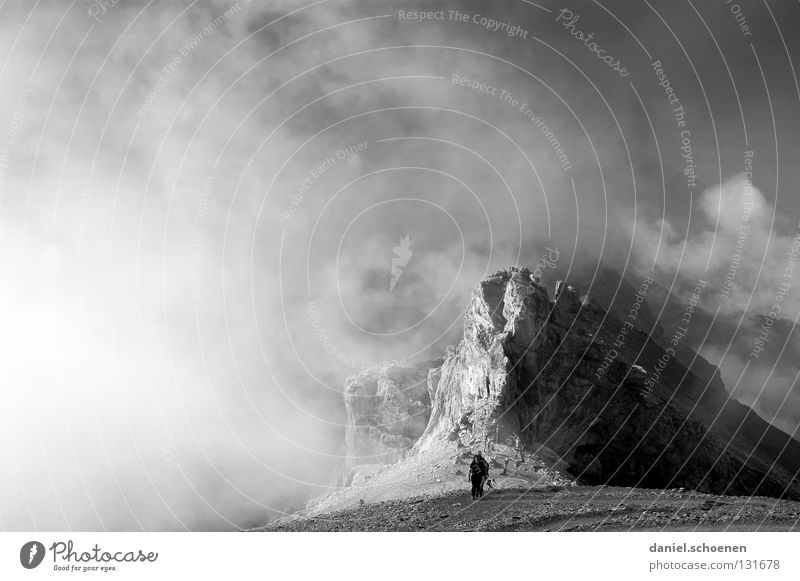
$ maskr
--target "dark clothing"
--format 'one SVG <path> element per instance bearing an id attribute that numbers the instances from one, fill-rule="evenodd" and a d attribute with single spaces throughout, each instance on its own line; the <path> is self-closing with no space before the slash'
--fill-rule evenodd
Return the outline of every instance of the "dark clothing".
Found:
<path id="1" fill-rule="evenodd" d="M 473 500 L 480 498 L 483 494 L 483 485 L 485 477 L 484 475 L 476 471 L 470 472 L 470 479 L 472 486 L 472 490 L 471 492 Z"/>
<path id="2" fill-rule="evenodd" d="M 472 495 L 473 499 L 477 499 L 483 495 L 483 488 L 485 480 L 488 478 L 489 470 L 489 464 L 480 456 L 476 456 L 470 466 L 470 479 L 472 486 Z"/>
<path id="3" fill-rule="evenodd" d="M 485 459 L 481 456 L 476 456 L 470 466 L 470 471 L 476 470 L 483 474 L 483 475 L 488 476 L 489 472 L 489 466 Z"/>

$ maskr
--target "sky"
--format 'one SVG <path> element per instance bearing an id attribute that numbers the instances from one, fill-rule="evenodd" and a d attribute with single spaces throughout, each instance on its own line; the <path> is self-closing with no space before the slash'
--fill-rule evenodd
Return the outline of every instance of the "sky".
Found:
<path id="1" fill-rule="evenodd" d="M 511 265 L 531 266 L 556 248 L 558 275 L 588 281 L 606 265 L 634 281 L 655 268 L 661 284 L 680 295 L 687 282 L 702 278 L 720 290 L 735 263 L 728 298 L 708 302 L 721 327 L 699 347 L 737 396 L 789 433 L 800 423 L 791 347 L 779 358 L 788 323 L 776 324 L 768 357 L 752 358 L 753 317 L 768 316 L 785 281 L 779 318 L 794 322 L 800 312 L 800 269 L 785 277 L 800 219 L 798 41 L 800 5 L 751 1 L 535 2 L 269 1 L 6 1 L 0 4 L 0 344 L 0 463 L 0 527 L 9 530 L 232 530 L 260 523 L 327 491 L 342 454 L 342 381 L 367 365 L 435 358 L 458 338 L 470 292 L 483 275 Z"/>

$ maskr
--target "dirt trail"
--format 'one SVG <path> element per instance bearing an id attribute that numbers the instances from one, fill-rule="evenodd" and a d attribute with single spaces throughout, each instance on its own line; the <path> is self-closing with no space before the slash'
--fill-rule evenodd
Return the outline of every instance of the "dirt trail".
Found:
<path id="1" fill-rule="evenodd" d="M 630 530 L 703 531 L 800 531 L 800 502 L 760 497 L 735 497 L 708 495 L 682 489 L 665 490 L 576 485 L 544 455 L 526 455 L 525 462 L 515 462 L 513 448 L 497 445 L 488 457 L 495 488 L 476 501 L 472 500 L 466 474 L 471 455 L 468 449 L 455 451 L 446 446 L 391 465 L 369 468 L 351 485 L 312 502 L 310 509 L 253 530 L 278 531 L 624 531 Z"/>
<path id="2" fill-rule="evenodd" d="M 256 530 L 289 531 L 586 531 L 667 530 L 722 531 L 726 530 L 751 531 L 800 531 L 800 503 L 766 498 L 722 497 L 682 491 L 663 491 L 605 487 L 579 487 L 567 488 L 554 486 L 542 488 L 503 489 L 489 492 L 480 500 L 472 501 L 468 490 L 454 492 L 438 497 L 421 497 L 365 504 L 355 508 L 303 518 L 290 519 Z"/>
<path id="3" fill-rule="evenodd" d="M 605 487 L 575 487 L 507 488 L 490 492 L 478 501 L 472 501 L 466 486 L 464 490 L 437 497 L 420 496 L 415 498 L 363 504 L 359 507 L 302 518 L 287 519 L 257 530 L 288 531 L 624 531 L 628 530 L 707 531 L 800 531 L 800 503 L 757 497 L 724 497 L 693 493 L 689 491 L 666 491 Z"/>

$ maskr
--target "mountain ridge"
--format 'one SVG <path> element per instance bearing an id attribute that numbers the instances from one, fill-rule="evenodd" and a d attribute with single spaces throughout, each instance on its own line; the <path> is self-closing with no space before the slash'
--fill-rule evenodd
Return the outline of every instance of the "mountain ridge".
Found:
<path id="1" fill-rule="evenodd" d="M 344 393 L 348 419 L 345 438 L 346 460 L 334 491 L 309 503 L 308 515 L 318 515 L 365 503 L 390 502 L 420 496 L 439 498 L 460 488 L 470 455 L 480 448 L 488 455 L 495 474 L 503 467 L 498 488 L 531 489 L 538 487 L 608 486 L 641 489 L 684 489 L 706 494 L 799 500 L 800 444 L 728 394 L 715 367 L 662 331 L 652 335 L 659 322 L 651 313 L 646 320 L 619 320 L 626 311 L 613 308 L 559 280 L 552 299 L 544 285 L 526 268 L 509 268 L 480 280 L 465 311 L 463 336 L 457 345 L 447 348 L 442 358 L 409 365 L 372 367 L 346 379 Z M 623 296 L 636 301 L 629 288 Z"/>

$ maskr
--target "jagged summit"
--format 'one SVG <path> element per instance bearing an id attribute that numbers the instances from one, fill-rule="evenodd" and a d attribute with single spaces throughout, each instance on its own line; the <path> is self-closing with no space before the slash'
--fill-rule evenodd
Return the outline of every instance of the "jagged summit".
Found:
<path id="1" fill-rule="evenodd" d="M 549 468 L 581 483 L 654 488 L 685 488 L 707 493 L 800 498 L 796 477 L 800 467 L 800 444 L 727 395 L 717 373 L 703 379 L 684 366 L 669 348 L 643 330 L 643 326 L 621 321 L 616 314 L 582 302 L 577 288 L 559 281 L 552 297 L 527 268 L 510 268 L 480 280 L 465 311 L 463 339 L 440 360 L 421 363 L 411 367 L 369 370 L 348 379 L 344 395 L 350 421 L 347 435 L 349 482 L 358 475 L 361 482 L 397 463 L 412 471 L 415 459 L 430 456 L 456 458 L 463 450 L 506 445 L 518 436 L 526 449 Z"/>

